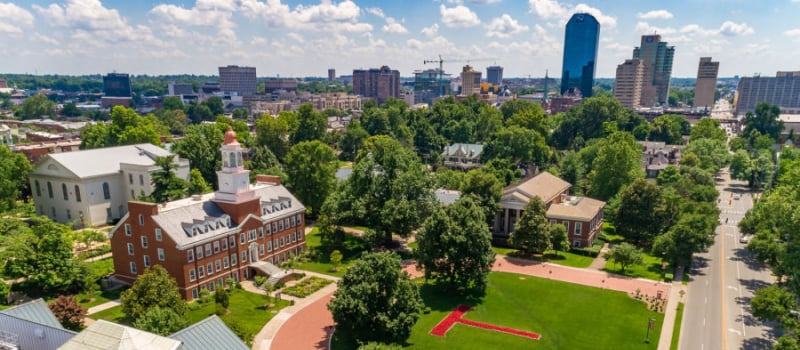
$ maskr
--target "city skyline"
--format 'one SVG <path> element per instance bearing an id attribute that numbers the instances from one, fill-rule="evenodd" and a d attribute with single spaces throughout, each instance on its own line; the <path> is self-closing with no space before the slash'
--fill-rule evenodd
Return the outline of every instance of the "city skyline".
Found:
<path id="1" fill-rule="evenodd" d="M 616 66 L 628 58 L 642 35 L 657 33 L 676 48 L 672 77 L 694 78 L 699 57 L 712 56 L 721 63 L 719 77 L 749 76 L 759 72 L 764 75 L 800 69 L 793 58 L 800 52 L 790 44 L 800 41 L 800 25 L 792 21 L 792 14 L 800 10 L 799 0 L 777 0 L 768 4 L 727 0 L 708 1 L 687 0 L 665 3 L 650 1 L 620 4 L 616 2 L 590 1 L 579 3 L 551 0 L 512 1 L 508 0 L 418 0 L 399 3 L 374 0 L 340 1 L 222 0 L 173 1 L 36 0 L 0 2 L 0 44 L 4 58 L 3 73 L 60 74 L 102 74 L 114 71 L 135 74 L 189 74 L 216 75 L 218 66 L 237 65 L 257 67 L 258 76 L 326 76 L 328 68 L 335 68 L 339 75 L 348 75 L 353 69 L 388 66 L 399 70 L 402 77 L 412 77 L 415 70 L 437 68 L 422 61 L 439 57 L 463 60 L 444 64 L 446 72 L 457 74 L 467 62 L 480 72 L 494 64 L 504 67 L 504 77 L 543 77 L 545 70 L 560 73 L 566 21 L 576 12 L 592 13 L 601 24 L 596 78 L 614 78 Z"/>

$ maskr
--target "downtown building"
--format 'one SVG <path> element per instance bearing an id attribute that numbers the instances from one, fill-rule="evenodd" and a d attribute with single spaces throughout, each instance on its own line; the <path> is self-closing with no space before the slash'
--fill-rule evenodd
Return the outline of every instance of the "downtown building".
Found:
<path id="1" fill-rule="evenodd" d="M 503 79 L 503 67 L 499 66 L 488 66 L 487 69 L 487 82 L 493 85 L 498 86 L 502 85 Z"/>
<path id="2" fill-rule="evenodd" d="M 578 13 L 573 15 L 567 23 L 565 33 L 564 48 L 560 91 L 561 95 L 575 95 L 577 91 L 584 97 L 591 97 L 595 74 L 599 37 L 600 24 L 592 15 L 585 13 Z"/>
<path id="3" fill-rule="evenodd" d="M 461 76 L 461 95 L 463 96 L 480 95 L 481 91 L 480 87 L 481 79 L 481 72 L 474 70 L 472 66 L 466 64 L 462 69 Z"/>
<path id="4" fill-rule="evenodd" d="M 391 97 L 396 98 L 400 98 L 400 76 L 399 71 L 390 69 L 387 65 L 379 68 L 365 69 L 357 69 L 353 70 L 353 88 L 352 93 L 367 98 L 375 99 L 378 103 L 382 103 Z"/>
<path id="5" fill-rule="evenodd" d="M 668 101 L 669 88 L 674 52 L 674 48 L 661 41 L 660 35 L 644 35 L 641 39 L 641 46 L 634 49 L 632 58 L 617 67 L 614 91 L 614 96 L 620 103 L 629 108 L 652 107 L 657 105 L 666 106 Z"/>
<path id="6" fill-rule="evenodd" d="M 276 266 L 305 251 L 305 207 L 273 176 L 257 176 L 255 186 L 249 183 L 249 170 L 244 169 L 242 154 L 244 150 L 236 140 L 236 134 L 228 128 L 222 148 L 222 169 L 217 172 L 219 191 L 161 204 L 133 201 L 128 202 L 128 212 L 110 232 L 111 247 L 114 258 L 114 278 L 130 285 L 149 267 L 155 264 L 162 265 L 177 282 L 181 295 L 188 300 L 197 299 L 204 288 L 210 291 L 226 285 L 228 277 L 235 281 L 251 278 L 257 274 L 266 275 L 273 284 L 291 278 L 291 274 Z"/>
<path id="7" fill-rule="evenodd" d="M 101 100 L 101 105 L 104 107 L 111 107 L 119 105 L 126 106 L 132 106 L 132 92 L 130 76 L 126 73 L 109 73 L 103 77 L 104 94 Z"/>
<path id="8" fill-rule="evenodd" d="M 715 100 L 716 86 L 717 78 L 719 67 L 719 62 L 711 61 L 711 57 L 701 57 L 699 62 L 695 90 L 693 108 L 701 108 L 709 110 L 713 108 Z"/>
<path id="9" fill-rule="evenodd" d="M 233 65 L 223 67 L 219 67 L 219 83 L 221 92 L 228 94 L 235 93 L 241 96 L 253 95 L 257 93 L 257 84 L 256 67 L 243 67 Z"/>
<path id="10" fill-rule="evenodd" d="M 441 97 L 451 95 L 451 75 L 444 72 L 438 68 L 434 69 L 428 69 L 414 72 L 414 104 L 432 104 Z"/>
<path id="11" fill-rule="evenodd" d="M 736 115 L 744 115 L 748 112 L 753 112 L 757 104 L 765 102 L 778 106 L 783 113 L 800 114 L 800 71 L 778 71 L 775 77 L 764 77 L 760 76 L 746 77 L 742 77 L 737 87 L 736 108 Z"/>

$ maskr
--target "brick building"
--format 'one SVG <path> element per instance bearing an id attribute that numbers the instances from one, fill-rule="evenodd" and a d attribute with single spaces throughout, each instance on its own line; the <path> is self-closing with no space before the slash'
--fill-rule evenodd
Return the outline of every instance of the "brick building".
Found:
<path id="1" fill-rule="evenodd" d="M 364 69 L 357 69 L 353 71 L 353 89 L 352 93 L 367 98 L 372 98 L 376 99 L 378 103 L 382 103 L 391 97 L 400 98 L 400 75 L 398 70 L 391 70 L 387 65 L 380 68 Z"/>
<path id="2" fill-rule="evenodd" d="M 115 268 L 114 278 L 130 284 L 148 267 L 154 264 L 162 265 L 176 280 L 183 297 L 188 300 L 197 299 L 202 288 L 212 291 L 223 284 L 228 277 L 236 281 L 250 278 L 257 274 L 268 275 L 273 283 L 291 277 L 276 266 L 305 251 L 305 208 L 280 182 L 279 178 L 270 176 L 258 176 L 256 185 L 249 184 L 249 171 L 243 168 L 241 145 L 236 141 L 235 133 L 229 129 L 221 149 L 223 162 L 222 170 L 218 171 L 219 191 L 163 204 L 132 201 L 128 203 L 128 212 L 110 232 Z"/>

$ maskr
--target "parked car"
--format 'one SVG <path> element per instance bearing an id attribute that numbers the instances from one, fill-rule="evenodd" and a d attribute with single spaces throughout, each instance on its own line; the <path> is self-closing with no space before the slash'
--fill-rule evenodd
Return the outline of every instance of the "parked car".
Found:
<path id="1" fill-rule="evenodd" d="M 753 237 L 750 235 L 742 235 L 740 238 L 740 243 L 747 244 L 750 240 Z"/>

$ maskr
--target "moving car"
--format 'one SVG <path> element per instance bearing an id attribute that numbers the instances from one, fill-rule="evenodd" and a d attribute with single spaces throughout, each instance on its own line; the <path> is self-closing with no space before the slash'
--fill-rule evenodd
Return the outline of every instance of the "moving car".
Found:
<path id="1" fill-rule="evenodd" d="M 740 238 L 740 243 L 747 244 L 750 240 L 753 237 L 750 235 L 742 235 Z"/>

